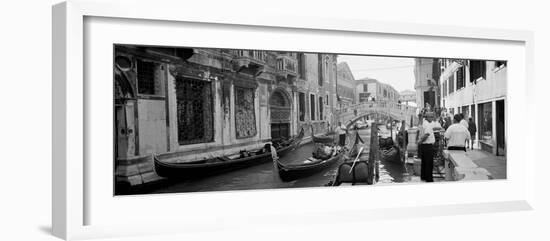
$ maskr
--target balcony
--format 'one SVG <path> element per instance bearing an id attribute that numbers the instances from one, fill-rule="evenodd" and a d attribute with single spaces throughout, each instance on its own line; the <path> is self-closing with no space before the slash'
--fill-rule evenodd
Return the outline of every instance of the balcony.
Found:
<path id="1" fill-rule="evenodd" d="M 251 50 L 235 50 L 235 54 L 237 57 L 237 59 L 241 59 L 248 60 L 257 64 L 261 64 L 264 65 L 267 61 L 267 54 L 265 51 Z"/>
<path id="2" fill-rule="evenodd" d="M 278 55 L 276 63 L 276 67 L 278 75 L 279 76 L 285 79 L 292 80 L 296 79 L 297 75 L 298 77 L 297 68 L 298 66 L 296 58 L 286 55 Z"/>
<path id="3" fill-rule="evenodd" d="M 233 60 L 234 66 L 237 72 L 243 72 L 251 74 L 255 76 L 261 74 L 264 70 L 267 63 L 268 54 L 264 51 L 254 50 L 234 50 L 233 53 L 236 56 Z"/>

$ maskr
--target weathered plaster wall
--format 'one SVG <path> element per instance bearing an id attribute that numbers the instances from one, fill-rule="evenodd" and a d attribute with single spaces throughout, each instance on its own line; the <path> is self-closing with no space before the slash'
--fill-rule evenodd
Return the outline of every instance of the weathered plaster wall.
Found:
<path id="1" fill-rule="evenodd" d="M 167 137 L 165 104 L 165 100 L 156 100 L 138 99 L 137 105 L 138 107 L 139 153 L 141 155 L 155 153 L 167 152 Z"/>

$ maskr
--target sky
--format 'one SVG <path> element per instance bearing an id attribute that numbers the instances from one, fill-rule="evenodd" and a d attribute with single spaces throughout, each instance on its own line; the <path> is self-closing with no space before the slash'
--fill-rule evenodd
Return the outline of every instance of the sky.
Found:
<path id="1" fill-rule="evenodd" d="M 367 77 L 376 79 L 381 82 L 391 85 L 399 92 L 406 90 L 414 90 L 414 84 L 415 80 L 414 75 L 414 58 L 383 57 L 373 56 L 340 55 L 338 56 L 338 63 L 347 62 L 356 80 Z"/>

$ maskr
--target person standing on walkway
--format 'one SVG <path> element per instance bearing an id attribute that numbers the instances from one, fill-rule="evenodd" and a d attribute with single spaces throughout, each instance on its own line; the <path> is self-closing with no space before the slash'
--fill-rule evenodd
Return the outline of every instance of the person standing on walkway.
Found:
<path id="1" fill-rule="evenodd" d="M 345 126 L 340 122 L 338 122 L 338 127 L 337 125 L 336 131 L 339 136 L 339 145 L 341 146 L 345 146 L 346 138 L 346 131 L 347 131 Z"/>
<path id="2" fill-rule="evenodd" d="M 463 113 L 459 113 L 461 114 L 457 114 L 459 115 L 461 120 L 460 119 L 460 124 L 464 126 L 467 130 L 468 128 L 468 121 L 465 120 L 465 117 Z"/>
<path id="3" fill-rule="evenodd" d="M 435 139 L 434 132 L 435 123 L 434 120 L 434 112 L 426 112 L 424 116 L 425 118 L 420 129 L 420 138 L 418 143 L 419 149 L 421 156 L 421 180 L 428 182 L 433 182 L 433 170 L 434 148 Z"/>
<path id="4" fill-rule="evenodd" d="M 445 118 L 443 127 L 446 131 L 448 128 L 452 123 L 450 122 L 452 122 L 450 117 L 448 114 Z"/>
<path id="5" fill-rule="evenodd" d="M 470 137 L 470 133 L 466 127 L 460 123 L 462 119 L 460 115 L 455 115 L 454 120 L 454 124 L 451 125 L 446 131 L 444 135 L 447 140 L 448 150 L 461 150 L 466 151 L 466 147 L 465 146 L 466 140 L 470 140 L 471 136 Z"/>
<path id="6" fill-rule="evenodd" d="M 474 143 L 475 139 L 475 135 L 477 131 L 477 129 L 475 123 L 472 119 L 471 117 L 469 118 L 468 129 L 470 133 L 470 138 L 471 136 L 469 143 L 470 148 L 473 150 Z"/>

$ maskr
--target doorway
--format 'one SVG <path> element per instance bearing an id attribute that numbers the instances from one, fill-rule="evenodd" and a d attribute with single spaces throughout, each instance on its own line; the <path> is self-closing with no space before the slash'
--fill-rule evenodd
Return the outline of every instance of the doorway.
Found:
<path id="1" fill-rule="evenodd" d="M 274 139 L 285 139 L 290 137 L 290 124 L 288 123 L 272 123 L 271 126 L 271 138 Z"/>
<path id="2" fill-rule="evenodd" d="M 433 91 L 424 91 L 424 106 L 422 106 L 422 108 L 426 107 L 426 103 L 430 104 L 431 108 L 434 108 L 435 106 L 435 92 Z"/>
<path id="3" fill-rule="evenodd" d="M 135 102 L 128 102 L 124 104 L 115 104 L 115 152 L 117 158 L 125 158 L 137 155 L 135 146 L 136 146 L 135 126 L 134 111 Z"/>
<path id="4" fill-rule="evenodd" d="M 291 133 L 290 129 L 291 111 L 291 100 L 285 90 L 281 89 L 276 89 L 271 95 L 269 103 L 270 105 L 271 137 L 273 140 L 278 139 L 285 139 L 290 137 Z"/>

